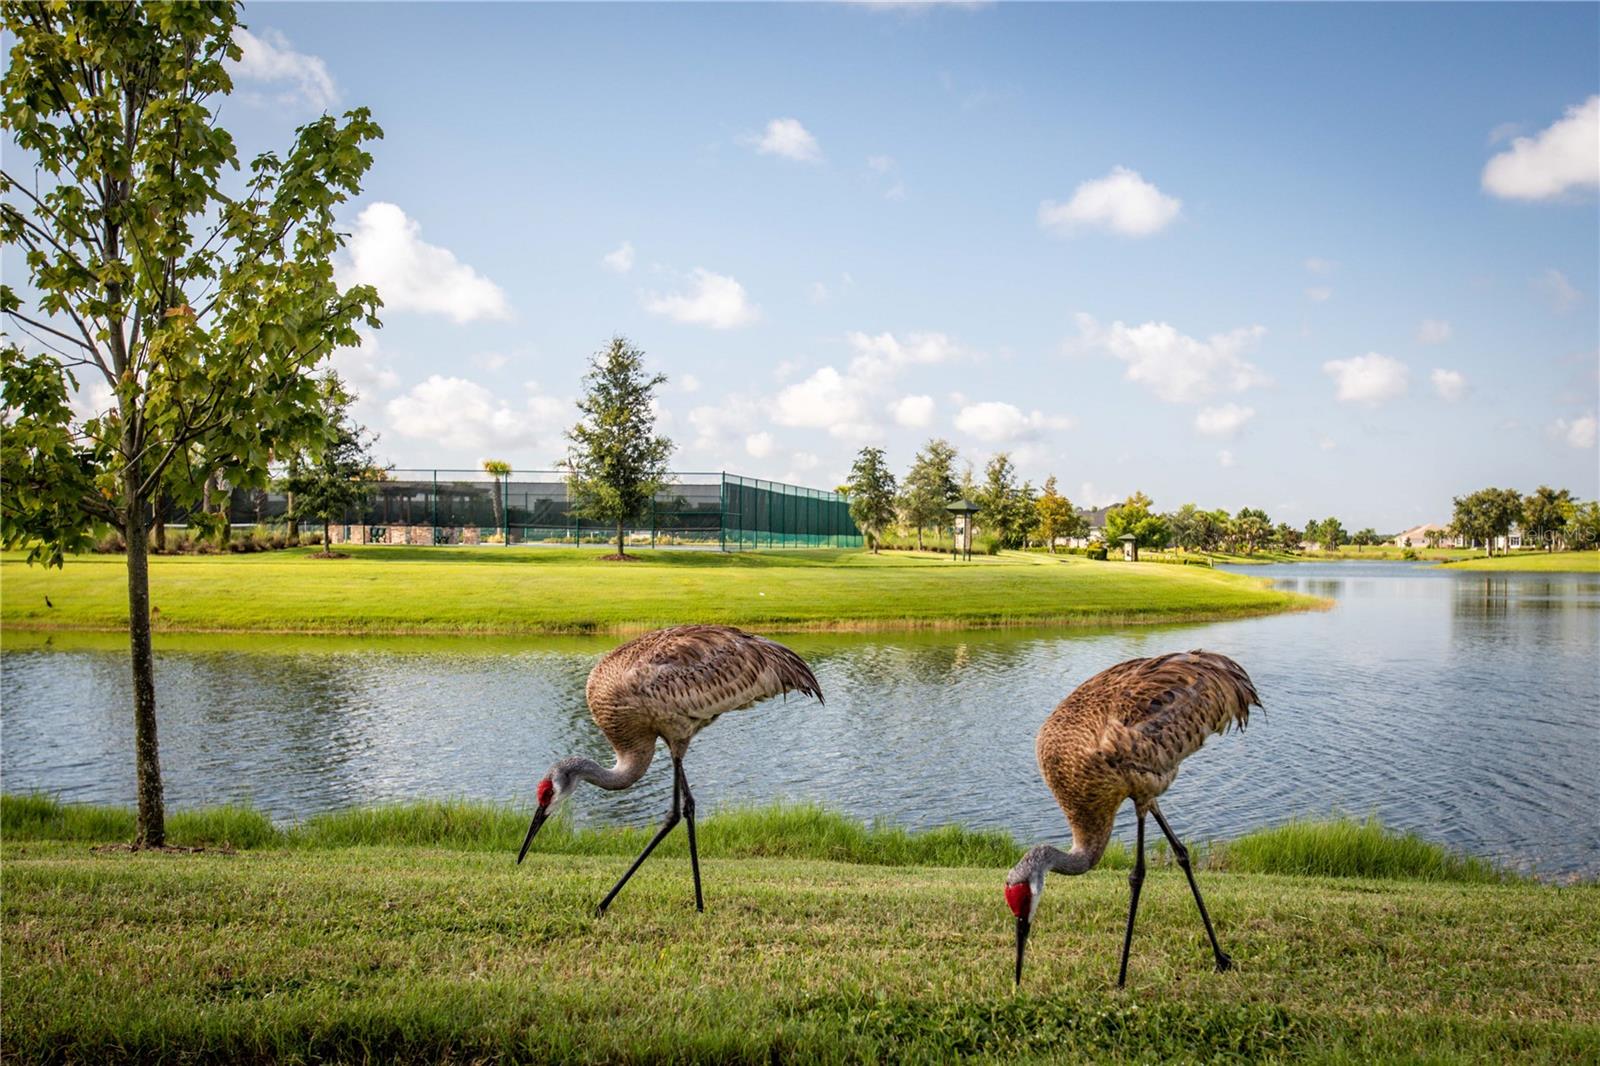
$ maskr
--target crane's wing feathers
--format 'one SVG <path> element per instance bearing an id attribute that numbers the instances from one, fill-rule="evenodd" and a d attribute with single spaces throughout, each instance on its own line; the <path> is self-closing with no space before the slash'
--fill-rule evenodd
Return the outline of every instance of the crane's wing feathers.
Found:
<path id="1" fill-rule="evenodd" d="M 1243 729 L 1248 723 L 1250 705 L 1260 706 L 1258 694 L 1246 671 L 1230 658 L 1216 653 L 1197 650 L 1120 663 L 1084 683 L 1083 690 L 1094 686 L 1106 700 L 1106 723 L 1101 735 L 1101 750 L 1130 766 L 1169 767 L 1199 749 L 1210 735 L 1222 733 L 1233 726 Z"/>
<path id="2" fill-rule="evenodd" d="M 607 659 L 620 659 L 624 669 L 616 674 L 620 686 L 631 700 L 674 711 L 693 719 L 711 719 L 725 712 L 747 708 L 767 698 L 795 691 L 822 700 L 821 688 L 807 663 L 793 651 L 771 640 L 726 626 L 682 626 L 656 631 L 616 650 Z"/>

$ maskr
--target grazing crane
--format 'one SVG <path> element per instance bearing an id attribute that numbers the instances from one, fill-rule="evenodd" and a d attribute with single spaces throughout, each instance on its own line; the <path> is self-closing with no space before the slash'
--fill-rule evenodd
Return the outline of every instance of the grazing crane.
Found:
<path id="1" fill-rule="evenodd" d="M 794 691 L 823 700 L 818 682 L 805 661 L 787 647 L 729 626 L 685 625 L 652 631 L 609 652 L 590 672 L 585 693 L 592 717 L 616 753 L 616 764 L 609 770 L 584 757 L 568 757 L 557 762 L 537 785 L 537 808 L 517 860 L 520 865 L 541 825 L 581 780 L 611 791 L 629 788 L 641 778 L 652 761 L 658 739 L 665 741 L 673 758 L 673 803 L 660 830 L 597 906 L 602 915 L 636 870 L 681 819 L 686 822 L 697 910 L 704 911 L 695 832 L 695 803 L 681 764 L 691 739 L 725 712 L 747 708 L 764 699 Z"/>
<path id="2" fill-rule="evenodd" d="M 1261 704 L 1250 678 L 1238 664 L 1223 655 L 1199 650 L 1128 661 L 1111 667 L 1087 680 L 1057 706 L 1037 734 L 1036 751 L 1041 773 L 1069 821 L 1074 842 L 1070 853 L 1042 844 L 1030 849 L 1006 877 L 1005 898 L 1016 917 L 1016 982 L 1020 984 L 1026 940 L 1048 871 L 1072 875 L 1084 874 L 1098 863 L 1110 839 L 1115 813 L 1125 799 L 1133 799 L 1137 816 L 1136 862 L 1129 876 L 1131 895 L 1117 985 L 1124 986 L 1136 911 L 1144 876 L 1145 816 L 1153 815 L 1187 878 L 1213 949 L 1218 973 L 1232 968 L 1232 961 L 1219 945 L 1193 873 L 1188 852 L 1165 819 L 1156 799 L 1173 783 L 1182 760 L 1200 748 L 1210 735 L 1248 724 L 1249 706 Z"/>

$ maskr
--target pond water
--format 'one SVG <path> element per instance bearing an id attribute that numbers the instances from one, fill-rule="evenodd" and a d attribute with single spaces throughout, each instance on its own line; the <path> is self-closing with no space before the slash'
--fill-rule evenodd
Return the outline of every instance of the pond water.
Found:
<path id="1" fill-rule="evenodd" d="M 1055 704 L 1087 676 L 1123 659 L 1203 646 L 1236 657 L 1252 675 L 1265 703 L 1246 733 L 1214 738 L 1187 762 L 1162 807 L 1186 838 L 1223 838 L 1296 816 L 1376 813 L 1386 823 L 1547 876 L 1600 873 L 1600 576 L 1467 573 L 1406 564 L 1349 562 L 1240 568 L 1286 587 L 1334 599 L 1335 609 L 1213 624 L 1117 630 L 845 635 L 794 634 L 781 638 L 812 662 L 828 703 L 789 699 L 725 717 L 695 740 L 686 767 L 702 809 L 783 799 L 818 802 L 858 815 L 921 828 L 951 822 L 1006 829 L 1024 841 L 1066 839 L 1066 825 L 1034 766 L 1033 735 Z M 158 644 L 157 677 L 162 753 L 170 807 L 246 801 L 281 819 L 352 805 L 445 796 L 528 803 L 536 779 L 560 755 L 609 756 L 582 700 L 586 673 L 617 638 L 391 640 L 163 638 Z M 126 653 L 120 639 L 16 634 L 0 655 L 0 778 L 6 791 L 48 790 L 67 800 L 131 804 L 135 794 Z M 583 792 L 571 805 L 580 823 L 644 822 L 660 817 L 671 791 L 665 755 L 630 793 Z"/>

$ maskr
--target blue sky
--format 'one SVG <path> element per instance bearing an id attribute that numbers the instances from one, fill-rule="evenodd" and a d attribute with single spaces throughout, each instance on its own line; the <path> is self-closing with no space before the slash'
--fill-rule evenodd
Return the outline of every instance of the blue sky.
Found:
<path id="1" fill-rule="evenodd" d="M 908 9 L 863 5 L 248 5 L 247 59 L 223 116 L 245 154 L 286 145 L 295 125 L 323 110 L 368 105 L 386 131 L 362 199 L 347 210 L 353 239 L 343 274 L 380 285 L 385 328 L 363 351 L 340 353 L 385 458 L 400 466 L 472 466 L 488 455 L 539 468 L 557 458 L 588 353 L 625 332 L 672 381 L 661 395 L 663 429 L 678 442 L 677 466 L 836 485 L 862 443 L 882 445 L 898 470 L 929 435 L 947 436 L 975 466 L 1005 448 L 1035 484 L 1051 473 L 1080 505 L 1146 490 L 1159 505 L 1260 506 L 1291 522 L 1327 514 L 1384 531 L 1448 517 L 1450 496 L 1487 485 L 1561 484 L 1596 497 L 1600 265 L 1600 8 L 1595 5 L 994 6 Z"/>

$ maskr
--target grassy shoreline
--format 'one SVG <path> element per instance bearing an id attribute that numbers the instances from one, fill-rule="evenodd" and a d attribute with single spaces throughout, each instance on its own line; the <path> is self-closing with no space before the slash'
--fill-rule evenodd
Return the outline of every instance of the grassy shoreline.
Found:
<path id="1" fill-rule="evenodd" d="M 768 631 L 851 631 L 1032 626 L 1095 626 L 1218 620 L 1327 606 L 1324 600 L 1272 589 L 1260 580 L 1194 568 L 1116 564 L 1011 553 L 960 564 L 938 555 L 828 551 L 746 553 L 654 552 L 627 566 L 601 561 L 595 552 L 560 549 L 482 549 L 371 547 L 352 549 L 350 560 L 312 560 L 304 550 L 255 555 L 162 557 L 151 560 L 151 585 L 158 632 L 413 634 L 509 634 L 628 633 L 689 620 L 741 625 Z M 7 630 L 119 630 L 127 627 L 124 561 L 118 556 L 76 556 L 59 572 L 28 566 L 13 554 L 0 560 L 5 595 L 0 604 L 0 625 Z"/>
<path id="2" fill-rule="evenodd" d="M 1201 874 L 1209 908 L 1237 970 L 1215 975 L 1181 873 L 1158 866 L 1146 881 L 1126 991 L 1113 987 L 1128 885 L 1116 863 L 1077 879 L 1054 878 L 1037 914 L 1026 983 L 1014 991 L 1010 975 L 1012 921 L 999 892 L 1002 869 L 981 839 L 964 838 L 954 866 L 908 851 L 905 866 L 798 856 L 759 836 L 711 857 L 714 817 L 705 822 L 707 913 L 696 915 L 681 850 L 651 860 L 603 919 L 592 906 L 626 861 L 619 854 L 570 852 L 543 838 L 521 868 L 495 829 L 476 846 L 371 843 L 419 821 L 408 817 L 314 847 L 279 846 L 185 854 L 96 850 L 86 842 L 26 838 L 12 797 L 2 847 L 5 1011 L 0 1016 L 0 1049 L 8 1061 L 803 1062 L 1094 1060 L 1367 1061 L 1586 1061 L 1600 1052 L 1600 887 L 1248 873 L 1210 866 Z M 815 843 L 840 829 L 826 818 L 787 829 Z"/>

